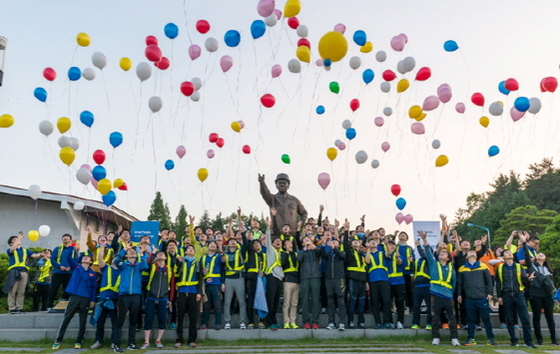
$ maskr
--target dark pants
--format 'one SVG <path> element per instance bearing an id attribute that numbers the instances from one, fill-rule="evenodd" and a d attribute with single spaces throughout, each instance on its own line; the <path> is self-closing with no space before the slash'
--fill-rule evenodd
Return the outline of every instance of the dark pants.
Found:
<path id="1" fill-rule="evenodd" d="M 327 307 L 328 311 L 328 323 L 334 323 L 336 304 L 338 304 L 339 319 L 339 323 L 346 323 L 347 318 L 345 303 L 344 299 L 345 295 L 346 288 L 345 283 L 345 279 L 341 278 L 337 279 L 327 279 L 325 284 L 327 297 L 328 301 Z"/>
<path id="2" fill-rule="evenodd" d="M 414 287 L 414 297 L 413 314 L 412 325 L 420 325 L 421 309 L 422 302 L 424 301 L 427 307 L 427 312 L 426 325 L 431 324 L 432 320 L 431 305 L 431 300 L 429 290 L 429 286 L 424 287 Z"/>
<path id="3" fill-rule="evenodd" d="M 105 325 L 107 317 L 109 316 L 111 320 L 112 329 L 111 336 L 111 343 L 115 343 L 116 335 L 116 329 L 118 321 L 118 299 L 112 300 L 114 307 L 113 311 L 102 306 L 102 309 L 96 324 L 96 340 L 103 344 L 104 338 Z"/>
<path id="4" fill-rule="evenodd" d="M 300 281 L 301 300 L 302 306 L 302 319 L 303 323 L 318 324 L 319 320 L 320 307 L 321 305 L 319 300 L 320 292 L 320 278 L 307 278 Z M 333 315 L 334 318 L 334 312 Z"/>
<path id="5" fill-rule="evenodd" d="M 50 293 L 51 285 L 49 284 L 35 284 L 34 292 L 33 297 L 33 311 L 39 311 L 39 307 L 41 311 L 46 311 Z"/>
<path id="6" fill-rule="evenodd" d="M 398 285 L 390 285 L 391 295 L 391 301 L 395 300 L 394 301 L 397 313 L 397 321 L 403 323 L 404 323 L 404 315 L 405 293 L 405 288 L 406 288 L 405 284 L 400 284 Z"/>
<path id="7" fill-rule="evenodd" d="M 176 343 L 183 343 L 184 316 L 188 313 L 189 323 L 189 330 L 188 343 L 196 343 L 197 337 L 197 325 L 198 303 L 196 299 L 197 294 L 193 293 L 178 293 L 177 302 L 178 321 L 176 330 L 177 336 Z"/>
<path id="8" fill-rule="evenodd" d="M 62 286 L 63 292 L 62 299 L 68 299 L 70 295 L 64 291 L 68 285 L 72 276 L 72 272 L 68 272 L 68 274 L 64 273 L 65 274 L 59 273 L 54 273 L 52 277 L 51 284 L 50 295 L 47 307 L 52 308 L 57 294 L 60 287 Z"/>
<path id="9" fill-rule="evenodd" d="M 142 307 L 145 307 L 146 298 L 147 290 L 148 279 L 144 279 L 144 276 L 141 284 L 142 288 L 142 294 L 140 310 L 138 311 L 137 318 L 137 328 L 142 328 L 143 321 L 142 314 Z"/>
<path id="10" fill-rule="evenodd" d="M 205 285 L 207 300 L 204 304 L 203 316 L 202 323 L 208 325 L 210 314 L 211 309 L 214 308 L 215 320 L 215 326 L 221 326 L 222 322 L 222 307 L 221 303 L 222 299 L 221 294 L 221 285 L 209 284 Z"/>
<path id="11" fill-rule="evenodd" d="M 454 300 L 455 307 L 455 311 L 456 317 L 459 323 L 463 324 L 461 325 L 466 325 L 467 321 L 467 316 L 466 307 L 465 303 L 460 304 L 457 300 L 457 296 L 461 295 L 463 299 L 466 297 L 464 293 L 460 294 L 456 291 L 454 292 L 454 296 L 455 302 Z"/>
<path id="12" fill-rule="evenodd" d="M 268 308 L 268 314 L 263 320 L 265 325 L 268 327 L 272 325 L 277 325 L 278 323 L 276 316 L 278 310 L 280 295 L 283 288 L 282 281 L 271 274 L 267 275 L 266 293 L 266 297 Z"/>
<path id="13" fill-rule="evenodd" d="M 391 294 L 390 285 L 388 281 L 379 281 L 375 282 L 369 282 L 370 296 L 370 301 L 372 309 L 374 319 L 376 324 L 383 324 L 390 323 L 392 320 L 390 302 L 391 304 Z M 383 316 L 383 322 L 381 319 L 380 313 L 382 309 Z"/>
<path id="14" fill-rule="evenodd" d="M 499 317 L 500 323 L 505 323 L 507 322 L 506 311 L 503 306 L 504 305 L 499 305 Z M 516 312 L 516 308 L 515 307 L 513 308 L 514 314 L 514 325 L 518 325 L 518 317 Z"/>
<path id="15" fill-rule="evenodd" d="M 468 338 L 474 339 L 477 315 L 479 316 L 483 323 L 486 331 L 487 339 L 493 339 L 494 335 L 492 329 L 492 325 L 490 319 L 490 310 L 487 298 L 481 298 L 473 299 L 467 298 L 463 300 L 466 306 L 468 327 Z"/>
<path id="16" fill-rule="evenodd" d="M 82 343 L 85 335 L 87 317 L 91 300 L 87 297 L 72 295 L 70 298 L 64 314 L 64 319 L 60 326 L 56 339 L 56 343 L 61 343 L 64 337 L 66 330 L 72 319 L 77 311 L 79 314 L 79 329 L 77 338 L 75 343 Z"/>
<path id="17" fill-rule="evenodd" d="M 413 306 L 414 302 L 413 297 L 413 292 L 414 290 L 412 284 L 412 275 L 410 274 L 403 274 L 403 276 L 405 280 L 405 302 L 407 308 L 408 306 L 409 310 L 411 310 Z"/>
<path id="18" fill-rule="evenodd" d="M 137 324 L 138 313 L 141 308 L 141 300 L 142 296 L 139 294 L 132 295 L 120 294 L 118 302 L 118 322 L 115 335 L 115 345 L 121 346 L 121 340 L 122 330 L 127 314 L 129 315 L 128 345 L 135 344 L 135 339 Z"/>
<path id="19" fill-rule="evenodd" d="M 246 278 L 246 284 L 247 302 L 246 306 L 247 312 L 247 318 L 248 324 L 253 324 L 255 315 L 254 304 L 257 282 L 258 273 L 250 273 Z"/>
<path id="20" fill-rule="evenodd" d="M 531 295 L 529 299 L 531 305 L 533 317 L 533 326 L 535 334 L 537 341 L 542 341 L 543 339 L 541 330 L 540 326 L 541 312 L 544 308 L 544 313 L 549 330 L 552 342 L 555 343 L 557 342 L 556 331 L 554 319 L 553 315 L 553 308 L 554 304 L 551 296 L 545 297 L 535 296 Z"/>
<path id="21" fill-rule="evenodd" d="M 507 327 L 510 338 L 511 344 L 517 344 L 518 340 L 514 326 L 515 319 L 518 315 L 521 322 L 523 330 L 523 338 L 525 343 L 528 344 L 532 343 L 531 332 L 531 328 L 528 311 L 524 294 L 514 295 L 516 296 L 510 296 L 506 294 L 502 294 L 503 307 L 505 312 Z"/>
<path id="22" fill-rule="evenodd" d="M 365 300 L 366 298 L 365 283 L 354 279 L 349 279 L 348 282 L 349 299 L 348 304 L 348 312 L 349 322 L 353 322 L 355 313 L 359 314 L 358 315 L 358 323 L 365 323 L 364 313 L 365 309 Z"/>
<path id="23" fill-rule="evenodd" d="M 431 295 L 432 324 L 432 338 L 440 338 L 441 318 L 440 320 L 441 311 L 445 310 L 449 322 L 449 326 L 451 337 L 451 339 L 458 339 L 458 335 L 456 319 L 455 317 L 453 300 L 433 295 Z"/>
<path id="24" fill-rule="evenodd" d="M 327 284 L 327 280 L 325 276 L 325 273 L 322 273 L 321 281 L 320 286 L 320 294 L 321 308 L 327 308 L 328 304 Z"/>
<path id="25" fill-rule="evenodd" d="M 159 300 L 147 299 L 145 303 L 145 311 L 146 313 L 144 326 L 144 330 L 151 330 L 153 326 L 153 322 L 157 312 L 158 324 L 158 329 L 165 329 L 167 326 L 168 299 Z"/>

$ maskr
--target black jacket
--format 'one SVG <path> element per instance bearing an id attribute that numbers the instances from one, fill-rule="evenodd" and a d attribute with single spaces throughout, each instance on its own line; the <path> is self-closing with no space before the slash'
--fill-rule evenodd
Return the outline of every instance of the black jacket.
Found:
<path id="1" fill-rule="evenodd" d="M 332 249 L 329 245 L 324 247 L 321 247 L 320 256 L 325 259 L 326 264 L 325 271 L 325 279 L 345 279 L 345 266 L 346 252 L 341 251 L 337 248 Z"/>
<path id="2" fill-rule="evenodd" d="M 299 252 L 298 256 L 298 260 L 300 264 L 300 279 L 321 278 L 321 274 L 319 253 L 320 249 L 316 248 L 313 250 L 303 250 Z"/>
<path id="3" fill-rule="evenodd" d="M 284 282 L 299 283 L 300 281 L 300 275 L 298 270 L 294 271 L 286 271 L 291 267 L 290 260 L 291 260 L 293 266 L 296 267 L 299 265 L 298 256 L 296 252 L 291 252 L 289 253 L 285 252 L 281 252 L 281 259 L 282 267 L 284 271 Z"/>
<path id="4" fill-rule="evenodd" d="M 476 261 L 473 267 L 467 263 L 460 268 L 459 268 L 457 280 L 457 290 L 458 294 L 464 293 L 466 298 L 475 299 L 485 298 L 489 295 L 493 295 L 493 285 L 489 270 L 485 263 Z"/>
<path id="5" fill-rule="evenodd" d="M 148 284 L 149 289 L 147 288 L 146 298 L 159 299 L 165 299 L 169 297 L 170 287 L 171 285 L 168 276 L 168 272 L 171 272 L 166 265 L 162 270 L 155 264 L 150 265 L 150 274 L 155 266 L 154 276 Z"/>
<path id="6" fill-rule="evenodd" d="M 512 297 L 523 294 L 525 293 L 520 289 L 519 282 L 517 278 L 517 263 L 513 263 L 513 267 L 510 268 L 504 263 L 500 264 L 496 272 L 496 282 L 497 296 L 501 297 L 504 295 L 508 295 Z M 522 266 L 520 274 L 522 285 L 526 287 L 530 284 L 524 270 Z"/>

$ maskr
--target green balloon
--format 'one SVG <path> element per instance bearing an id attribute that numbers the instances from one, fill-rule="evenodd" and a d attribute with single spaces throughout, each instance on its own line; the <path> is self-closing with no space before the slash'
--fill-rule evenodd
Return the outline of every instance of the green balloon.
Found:
<path id="1" fill-rule="evenodd" d="M 330 87 L 331 92 L 338 94 L 340 90 L 340 87 L 338 82 L 334 82 L 334 81 L 329 84 L 329 89 Z"/>
<path id="2" fill-rule="evenodd" d="M 284 162 L 286 164 L 290 164 L 291 160 L 289 155 L 287 154 L 283 154 L 281 157 L 282 162 Z"/>

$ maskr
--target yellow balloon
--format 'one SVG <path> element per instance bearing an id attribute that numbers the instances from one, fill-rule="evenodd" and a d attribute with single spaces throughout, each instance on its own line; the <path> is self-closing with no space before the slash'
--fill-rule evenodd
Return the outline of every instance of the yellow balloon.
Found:
<path id="1" fill-rule="evenodd" d="M 5 114 L 0 116 L 0 128 L 6 128 L 11 127 L 14 123 L 14 117 L 8 114 Z"/>
<path id="2" fill-rule="evenodd" d="M 102 195 L 106 195 L 112 188 L 112 184 L 110 180 L 105 178 L 98 181 L 97 189 Z"/>
<path id="3" fill-rule="evenodd" d="M 435 163 L 436 167 L 441 167 L 446 165 L 449 161 L 448 157 L 445 155 L 441 155 L 439 156 L 438 156 Z"/>
<path id="4" fill-rule="evenodd" d="M 300 13 L 301 9 L 301 4 L 299 0 L 288 0 L 285 5 L 284 10 L 284 17 L 288 18 L 296 16 Z"/>
<path id="5" fill-rule="evenodd" d="M 30 230 L 27 235 L 29 240 L 33 242 L 36 242 L 39 238 L 40 235 L 38 231 L 36 230 Z"/>
<path id="6" fill-rule="evenodd" d="M 301 45 L 303 46 L 299 46 L 296 51 L 296 56 L 299 60 L 303 62 L 310 63 L 311 59 L 311 55 L 310 50 L 307 46 Z"/>
<path id="7" fill-rule="evenodd" d="M 82 32 L 77 35 L 76 40 L 79 46 L 86 47 L 90 45 L 91 40 L 89 35 L 85 33 Z"/>
<path id="8" fill-rule="evenodd" d="M 360 52 L 364 53 L 368 53 L 372 51 L 374 47 L 372 43 L 371 42 L 367 42 L 360 48 Z"/>
<path id="9" fill-rule="evenodd" d="M 124 180 L 120 178 L 118 178 L 114 180 L 113 184 L 114 188 L 118 188 L 120 187 L 124 184 Z"/>
<path id="10" fill-rule="evenodd" d="M 123 71 L 127 71 L 131 69 L 132 65 L 132 60 L 126 57 L 122 57 L 124 58 L 121 58 L 119 64 L 121 68 Z"/>
<path id="11" fill-rule="evenodd" d="M 416 105 L 413 106 L 409 108 L 409 116 L 411 119 L 415 119 L 421 116 L 422 112 L 422 108 L 420 106 Z"/>
<path id="12" fill-rule="evenodd" d="M 415 118 L 414 119 L 419 122 L 423 120 L 426 116 L 428 114 L 424 113 L 421 113 L 421 115 L 419 117 Z"/>
<path id="13" fill-rule="evenodd" d="M 326 153 L 328 158 L 332 161 L 336 158 L 338 153 L 336 148 L 330 147 L 332 148 L 328 148 Z"/>
<path id="14" fill-rule="evenodd" d="M 65 117 L 62 117 L 58 119 L 57 123 L 57 127 L 60 133 L 62 134 L 68 131 L 71 127 L 71 121 L 69 118 Z"/>
<path id="15" fill-rule="evenodd" d="M 318 48 L 320 55 L 323 60 L 328 59 L 332 62 L 336 62 L 341 60 L 346 54 L 348 49 L 348 45 L 347 41 L 344 36 L 340 33 L 336 31 L 332 31 L 325 34 L 319 41 Z"/>
<path id="16" fill-rule="evenodd" d="M 205 168 L 200 168 L 197 173 L 198 179 L 202 182 L 203 182 L 207 179 L 208 175 L 208 170 Z"/>
<path id="17" fill-rule="evenodd" d="M 408 80 L 406 79 L 402 79 L 398 82 L 397 87 L 397 92 L 400 93 L 404 92 L 405 91 L 409 88 L 410 84 Z"/>
<path id="18" fill-rule="evenodd" d="M 241 124 L 237 121 L 235 121 L 231 123 L 231 127 L 234 131 L 239 133 L 241 130 Z"/>
<path id="19" fill-rule="evenodd" d="M 484 116 L 479 119 L 479 123 L 484 127 L 487 128 L 490 122 L 489 118 L 485 116 Z"/>
<path id="20" fill-rule="evenodd" d="M 70 165 L 72 164 L 75 158 L 75 151 L 70 147 L 65 147 L 60 150 L 59 156 L 62 161 L 62 162 L 69 166 Z"/>

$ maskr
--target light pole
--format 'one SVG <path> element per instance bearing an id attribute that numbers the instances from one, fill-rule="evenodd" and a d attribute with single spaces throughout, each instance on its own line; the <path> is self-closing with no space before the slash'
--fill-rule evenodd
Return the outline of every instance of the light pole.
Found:
<path id="1" fill-rule="evenodd" d="M 0 86 L 2 86 L 3 77 L 4 71 L 4 64 L 5 52 L 7 45 L 8 40 L 4 37 L 0 36 Z"/>
<path id="2" fill-rule="evenodd" d="M 467 223 L 467 226 L 470 226 L 478 228 L 485 230 L 486 230 L 488 239 L 488 248 L 491 249 L 491 245 L 490 232 L 489 228 L 483 227 L 484 226 L 475 225 L 471 223 Z"/>

